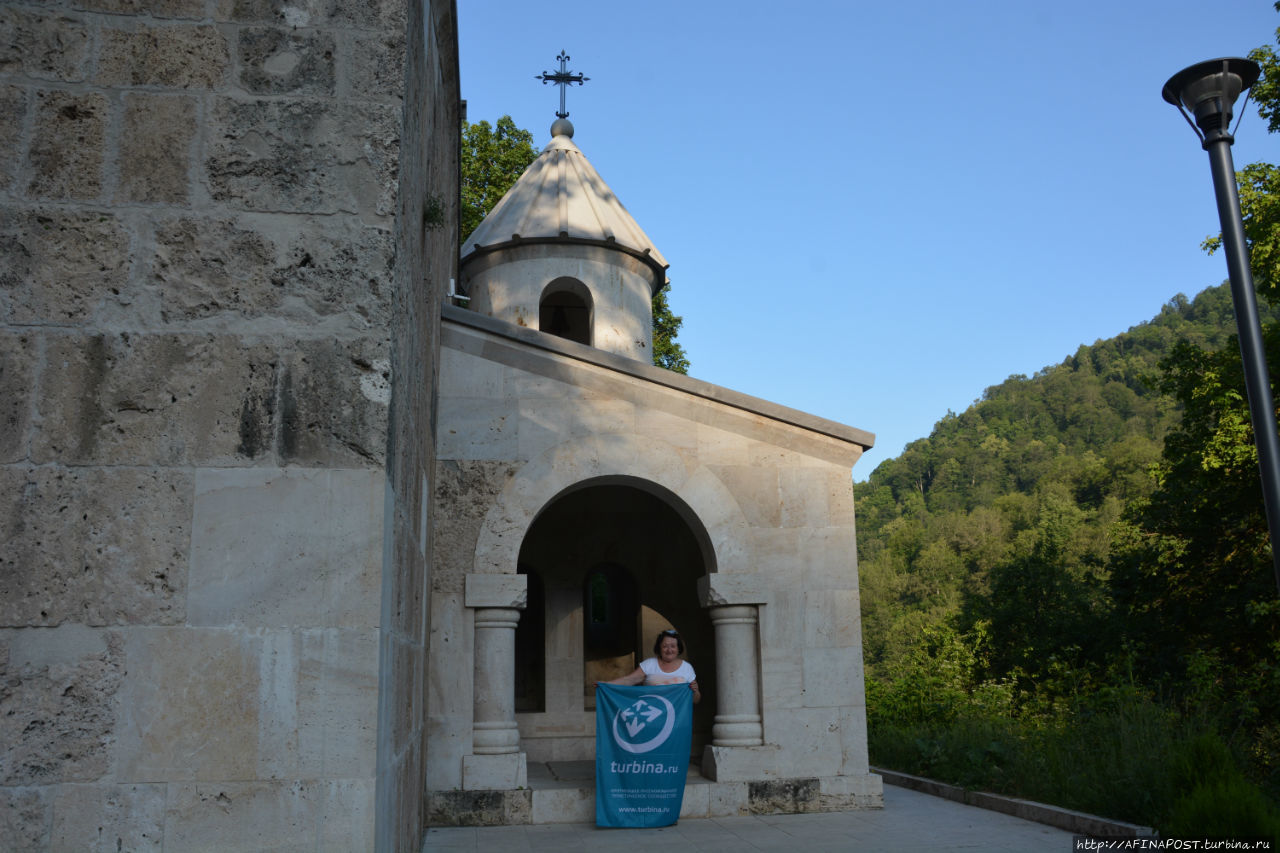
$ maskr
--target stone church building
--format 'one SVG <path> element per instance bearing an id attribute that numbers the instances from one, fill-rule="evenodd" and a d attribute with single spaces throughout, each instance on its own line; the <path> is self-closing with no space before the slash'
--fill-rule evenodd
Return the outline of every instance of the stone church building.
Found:
<path id="1" fill-rule="evenodd" d="M 421 850 L 429 821 L 580 819 L 583 790 L 554 776 L 592 753 L 591 681 L 628 668 L 667 624 L 684 633 L 703 688 L 687 814 L 879 805 L 879 777 L 868 773 L 850 468 L 872 436 L 651 366 L 649 296 L 665 283 L 666 263 L 562 129 L 517 189 L 460 251 L 457 238 L 460 99 L 453 0 L 0 0 L 0 845 L 7 850 Z"/>
<path id="2" fill-rule="evenodd" d="M 661 628 L 675 627 L 684 637 L 705 695 L 695 717 L 694 758 L 708 784 L 689 786 L 686 816 L 734 814 L 752 808 L 825 809 L 879 805 L 879 778 L 868 773 L 851 466 L 874 439 L 864 432 L 653 366 L 651 298 L 667 283 L 667 262 L 573 141 L 574 126 L 564 117 L 551 126 L 552 140 L 462 247 L 459 275 L 468 310 L 446 305 L 442 316 L 427 712 L 427 784 L 434 814 L 474 812 L 468 791 L 507 791 L 506 818 L 521 815 L 531 786 L 531 820 L 592 819 L 593 807 L 582 791 L 541 790 L 536 774 L 594 756 L 594 682 L 633 671 Z"/>

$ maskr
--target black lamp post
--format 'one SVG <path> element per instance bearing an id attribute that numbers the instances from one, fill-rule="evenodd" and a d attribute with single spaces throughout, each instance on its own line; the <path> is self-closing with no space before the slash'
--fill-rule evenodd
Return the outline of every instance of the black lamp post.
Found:
<path id="1" fill-rule="evenodd" d="M 1249 59 L 1227 58 L 1206 61 L 1185 69 L 1171 77 L 1162 90 L 1163 99 L 1176 106 L 1192 126 L 1209 155 L 1236 316 L 1248 398 L 1257 449 L 1277 585 L 1280 590 L 1280 551 L 1275 540 L 1280 529 L 1280 444 L 1254 288 L 1245 239 L 1231 149 L 1234 140 L 1230 128 L 1235 99 L 1260 77 L 1260 67 Z M 1184 109 L 1194 115 L 1194 124 Z"/>

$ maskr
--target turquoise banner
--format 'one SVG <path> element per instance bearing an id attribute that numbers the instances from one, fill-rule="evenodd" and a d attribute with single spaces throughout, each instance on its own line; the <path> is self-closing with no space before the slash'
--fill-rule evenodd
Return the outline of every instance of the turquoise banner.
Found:
<path id="1" fill-rule="evenodd" d="M 598 684 L 596 695 L 596 823 L 602 827 L 660 827 L 676 823 L 680 813 L 687 773 L 691 739 L 692 693 L 688 684 L 652 686 L 625 686 Z"/>

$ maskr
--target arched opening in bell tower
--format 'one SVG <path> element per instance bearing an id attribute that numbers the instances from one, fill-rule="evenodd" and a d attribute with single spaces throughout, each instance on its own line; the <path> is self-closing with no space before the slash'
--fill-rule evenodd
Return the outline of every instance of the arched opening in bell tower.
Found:
<path id="1" fill-rule="evenodd" d="M 539 313 L 539 330 L 587 345 L 592 345 L 593 301 L 589 289 L 579 280 L 569 277 L 560 277 L 552 281 L 544 288 L 540 298 Z"/>
<path id="2" fill-rule="evenodd" d="M 527 531 L 519 553 L 520 570 L 539 579 L 541 602 L 528 601 L 541 612 L 525 611 L 520 623 L 530 625 L 516 637 L 516 670 L 525 673 L 523 712 L 517 711 L 522 747 L 533 761 L 591 759 L 594 755 L 595 683 L 631 673 L 651 651 L 657 632 L 674 627 L 686 642 L 686 659 L 694 666 L 704 699 L 695 707 L 692 752 L 697 757 L 709 740 L 715 705 L 715 651 L 712 625 L 697 596 L 697 580 L 715 567 L 707 532 L 692 511 L 675 495 L 651 482 L 634 478 L 610 477 L 587 481 L 565 490 L 543 508 Z M 541 637 L 534 636 L 533 625 L 540 625 Z"/>

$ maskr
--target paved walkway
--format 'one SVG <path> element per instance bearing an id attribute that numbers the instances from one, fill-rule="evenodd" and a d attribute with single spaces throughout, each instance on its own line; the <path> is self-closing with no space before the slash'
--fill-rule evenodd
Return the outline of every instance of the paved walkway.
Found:
<path id="1" fill-rule="evenodd" d="M 684 819 L 674 826 L 656 829 L 600 829 L 588 824 L 561 824 L 509 827 L 430 828 L 425 844 L 424 853 L 520 853 L 524 851 L 593 851 L 725 853 L 744 851 L 776 851 L 780 853 L 849 853 L 856 850 L 889 853 L 956 851 L 1006 851 L 1020 853 L 1071 850 L 1072 834 L 1059 829 L 887 784 L 884 788 L 885 809 L 837 813 Z"/>

